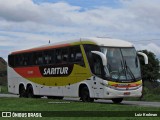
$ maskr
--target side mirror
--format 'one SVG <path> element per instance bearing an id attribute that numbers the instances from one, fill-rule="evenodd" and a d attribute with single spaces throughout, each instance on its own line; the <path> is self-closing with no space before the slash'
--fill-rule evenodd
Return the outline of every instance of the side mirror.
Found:
<path id="1" fill-rule="evenodd" d="M 92 51 L 90 52 L 100 56 L 102 60 L 103 66 L 106 66 L 107 64 L 107 60 L 106 55 L 101 52 L 97 51 Z"/>
<path id="2" fill-rule="evenodd" d="M 141 52 L 138 52 L 138 54 L 144 57 L 145 64 L 148 64 L 148 57 L 145 53 Z"/>

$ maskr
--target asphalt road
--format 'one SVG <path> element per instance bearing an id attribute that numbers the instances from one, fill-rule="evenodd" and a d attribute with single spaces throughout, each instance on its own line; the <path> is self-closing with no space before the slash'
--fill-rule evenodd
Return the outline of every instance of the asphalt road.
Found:
<path id="1" fill-rule="evenodd" d="M 127 105 L 139 106 L 154 107 L 160 107 L 160 102 L 153 102 L 139 101 L 122 101 L 122 103 L 120 104 Z M 110 100 L 95 100 L 95 102 L 100 103 L 112 104 L 114 103 Z M 20 97 L 18 95 L 8 94 L 0 94 L 0 97 Z M 79 99 L 77 98 L 64 98 L 64 100 L 69 101 L 79 101 Z"/>
<path id="2" fill-rule="evenodd" d="M 122 101 L 122 103 L 120 104 L 127 105 L 140 106 L 153 107 L 160 107 L 160 102 L 153 102 L 139 101 Z M 99 103 L 113 104 L 115 104 L 111 101 L 113 100 L 102 100 L 101 99 L 93 101 Z M 63 98 L 66 100 L 71 101 L 69 100 L 73 101 L 77 101 L 80 99 L 74 98 Z"/>
<path id="3" fill-rule="evenodd" d="M 20 97 L 18 95 L 10 94 L 0 94 L 0 97 Z"/>

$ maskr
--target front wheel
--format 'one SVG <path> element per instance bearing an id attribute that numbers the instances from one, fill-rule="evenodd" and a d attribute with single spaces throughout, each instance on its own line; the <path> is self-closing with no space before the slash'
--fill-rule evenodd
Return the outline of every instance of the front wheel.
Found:
<path id="1" fill-rule="evenodd" d="M 90 98 L 89 91 L 87 87 L 83 87 L 80 92 L 80 94 L 81 92 L 80 97 L 83 102 L 93 102 L 95 100 L 92 98 Z"/>
<path id="2" fill-rule="evenodd" d="M 114 98 L 112 99 L 113 103 L 117 104 L 122 102 L 123 100 L 123 98 Z"/>

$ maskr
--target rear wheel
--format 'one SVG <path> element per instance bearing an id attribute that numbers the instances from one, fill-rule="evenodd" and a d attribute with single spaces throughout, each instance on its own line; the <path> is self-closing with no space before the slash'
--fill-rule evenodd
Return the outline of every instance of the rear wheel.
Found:
<path id="1" fill-rule="evenodd" d="M 90 98 L 89 91 L 87 87 L 83 87 L 80 91 L 80 97 L 83 102 L 93 102 L 95 100 L 92 98 Z"/>
<path id="2" fill-rule="evenodd" d="M 27 97 L 30 98 L 34 98 L 34 95 L 32 86 L 30 85 L 31 86 L 27 87 Z"/>
<path id="3" fill-rule="evenodd" d="M 122 102 L 123 100 L 123 98 L 114 98 L 112 99 L 113 103 L 116 103 L 117 104 Z"/>
<path id="4" fill-rule="evenodd" d="M 23 85 L 20 85 L 19 90 L 19 97 L 26 97 L 26 91 Z"/>

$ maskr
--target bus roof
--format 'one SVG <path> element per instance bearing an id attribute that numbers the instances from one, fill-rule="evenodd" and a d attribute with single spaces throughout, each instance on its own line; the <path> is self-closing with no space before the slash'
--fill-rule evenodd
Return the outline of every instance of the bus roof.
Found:
<path id="1" fill-rule="evenodd" d="M 11 54 L 15 54 L 27 52 L 36 51 L 45 50 L 54 48 L 58 48 L 68 46 L 76 45 L 81 43 L 82 44 L 94 44 L 100 46 L 116 47 L 133 47 L 133 44 L 129 42 L 122 40 L 118 39 L 106 38 L 79 38 L 81 39 L 77 39 L 68 41 L 64 41 L 58 42 L 51 44 L 41 46 L 29 49 L 17 51 L 11 53 Z"/>
<path id="2" fill-rule="evenodd" d="M 116 47 L 133 47 L 133 44 L 129 42 L 122 40 L 118 39 L 106 38 L 102 38 L 98 37 L 96 38 L 83 38 L 81 39 L 82 43 L 84 41 L 89 41 L 93 42 L 98 45 L 101 46 Z"/>

